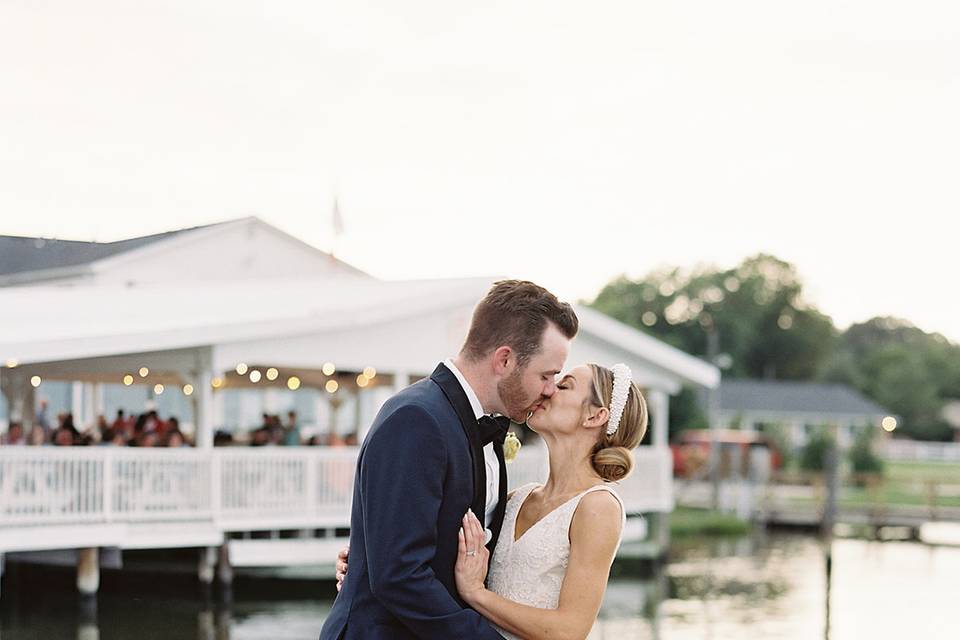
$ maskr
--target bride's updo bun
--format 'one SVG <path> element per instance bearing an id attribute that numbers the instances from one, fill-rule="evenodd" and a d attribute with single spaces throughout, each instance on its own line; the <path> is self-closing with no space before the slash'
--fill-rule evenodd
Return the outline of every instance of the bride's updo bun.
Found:
<path id="1" fill-rule="evenodd" d="M 612 435 L 607 435 L 605 426 L 601 429 L 599 438 L 591 453 L 591 462 L 594 469 L 605 481 L 618 481 L 628 477 L 634 465 L 632 450 L 638 446 L 647 431 L 648 417 L 646 402 L 637 385 L 631 381 L 628 397 L 616 432 Z M 593 387 L 590 402 L 593 406 L 610 408 L 613 389 L 614 376 L 611 370 L 596 364 L 589 364 L 593 374 Z"/>

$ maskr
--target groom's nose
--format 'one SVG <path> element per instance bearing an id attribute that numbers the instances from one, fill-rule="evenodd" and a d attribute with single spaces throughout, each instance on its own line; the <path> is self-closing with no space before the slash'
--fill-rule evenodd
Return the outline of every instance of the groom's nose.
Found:
<path id="1" fill-rule="evenodd" d="M 556 381 L 551 379 L 545 383 L 542 393 L 544 399 L 550 398 L 556 391 Z"/>

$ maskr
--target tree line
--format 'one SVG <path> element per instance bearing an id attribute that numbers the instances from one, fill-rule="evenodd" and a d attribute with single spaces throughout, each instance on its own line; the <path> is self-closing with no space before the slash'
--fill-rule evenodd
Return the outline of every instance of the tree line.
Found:
<path id="1" fill-rule="evenodd" d="M 901 418 L 900 432 L 917 439 L 950 440 L 954 432 L 944 416 L 945 404 L 960 397 L 960 347 L 938 333 L 928 333 L 901 318 L 876 317 L 840 331 L 829 317 L 805 299 L 802 280 L 794 265 L 770 255 L 758 254 L 727 270 L 713 267 L 658 269 L 637 280 L 622 276 L 605 285 L 590 306 L 685 351 L 719 365 L 725 378 L 751 378 L 846 383 Z M 671 430 L 706 426 L 706 419 L 691 389 L 671 398 Z"/>

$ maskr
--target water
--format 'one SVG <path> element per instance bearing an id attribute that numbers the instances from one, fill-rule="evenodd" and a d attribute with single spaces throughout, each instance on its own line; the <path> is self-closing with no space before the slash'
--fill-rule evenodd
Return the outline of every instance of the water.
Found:
<path id="1" fill-rule="evenodd" d="M 794 534 L 759 534 L 742 539 L 675 541 L 669 563 L 654 576 L 637 577 L 628 562 L 616 564 L 592 640 L 624 639 L 713 640 L 755 638 L 793 640 L 824 638 L 838 640 L 922 638 L 926 640 L 960 639 L 960 547 L 933 547 L 911 542 L 878 542 L 850 539 L 834 541 L 829 596 L 824 549 L 814 536 Z M 39 582 L 23 578 L 35 568 L 23 566 L 3 584 L 7 590 L 0 601 L 0 640 L 42 640 L 65 638 L 83 640 L 187 638 L 201 640 L 315 640 L 330 605 L 330 582 L 313 582 L 277 587 L 275 583 L 240 583 L 231 604 L 204 601 L 186 579 L 174 584 L 172 578 L 113 581 L 107 574 L 95 606 L 80 604 L 71 588 L 69 574 Z"/>

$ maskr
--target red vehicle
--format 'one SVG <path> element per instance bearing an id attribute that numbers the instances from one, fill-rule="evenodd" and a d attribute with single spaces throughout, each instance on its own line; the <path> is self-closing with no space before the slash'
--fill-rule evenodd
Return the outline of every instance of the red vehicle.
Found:
<path id="1" fill-rule="evenodd" d="M 780 469 L 782 462 L 782 456 L 771 439 L 760 432 L 745 431 L 730 429 L 720 429 L 714 430 L 703 429 L 683 431 L 671 446 L 674 474 L 676 476 L 690 477 L 706 473 L 710 455 L 710 443 L 715 438 L 720 447 L 721 470 L 728 466 L 732 451 L 739 447 L 740 453 L 739 459 L 745 464 L 749 457 L 749 452 L 752 447 L 764 447 L 770 451 L 771 466 L 773 470 Z"/>

